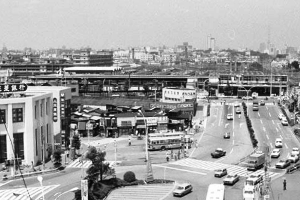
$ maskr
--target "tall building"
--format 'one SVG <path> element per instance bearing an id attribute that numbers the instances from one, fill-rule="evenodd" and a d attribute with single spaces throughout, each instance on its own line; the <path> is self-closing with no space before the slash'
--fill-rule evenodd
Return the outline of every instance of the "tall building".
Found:
<path id="1" fill-rule="evenodd" d="M 211 35 L 208 35 L 207 38 L 207 49 L 211 49 Z"/>
<path id="2" fill-rule="evenodd" d="M 215 38 L 211 38 L 210 41 L 210 47 L 213 52 L 215 49 Z"/>

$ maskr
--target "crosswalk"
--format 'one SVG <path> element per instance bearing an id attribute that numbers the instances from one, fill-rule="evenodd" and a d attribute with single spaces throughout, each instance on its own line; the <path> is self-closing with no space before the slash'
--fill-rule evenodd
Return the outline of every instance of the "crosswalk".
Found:
<path id="1" fill-rule="evenodd" d="M 26 188 L 11 189 L 5 190 L 0 190 L 0 199 L 3 200 L 26 200 L 30 199 L 35 200 L 40 200 L 42 197 L 42 188 L 40 187 L 29 187 L 28 186 L 27 191 Z M 43 193 L 45 194 L 49 192 L 59 186 L 60 185 L 51 185 L 49 186 L 43 186 Z M 28 189 L 28 193 L 29 192 L 31 198 L 29 198 L 29 196 L 27 192 Z"/>
<path id="2" fill-rule="evenodd" d="M 206 161 L 199 160 L 188 158 L 187 159 L 183 159 L 169 164 L 182 166 L 186 167 L 190 167 L 204 170 L 213 171 L 217 169 L 227 168 L 228 174 L 238 174 L 239 176 L 246 177 L 252 175 L 262 175 L 264 174 L 264 170 L 258 170 L 254 172 L 250 171 L 248 171 L 246 167 L 239 166 L 235 165 L 231 165 L 222 163 Z M 278 173 L 274 172 L 269 172 L 269 176 L 272 178 L 279 174 Z"/>
<path id="3" fill-rule="evenodd" d="M 80 158 L 78 158 L 75 160 L 66 167 L 69 168 L 87 168 L 93 163 L 89 160 L 83 160 L 82 162 Z M 119 161 L 104 161 L 107 162 L 111 165 L 109 166 L 112 167 L 120 163 Z"/>
<path id="4" fill-rule="evenodd" d="M 173 184 L 159 184 L 157 185 L 143 185 L 135 186 L 125 187 L 118 189 L 115 190 L 110 193 L 107 199 L 108 200 L 118 200 L 122 199 L 139 200 L 141 199 L 146 200 L 161 200 L 165 197 L 173 190 L 175 185 Z"/>

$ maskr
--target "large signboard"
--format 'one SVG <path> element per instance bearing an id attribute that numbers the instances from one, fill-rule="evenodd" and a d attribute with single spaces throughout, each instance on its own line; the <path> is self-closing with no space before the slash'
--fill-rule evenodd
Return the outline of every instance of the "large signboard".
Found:
<path id="1" fill-rule="evenodd" d="M 61 112 L 60 115 L 61 113 L 61 118 L 65 118 L 65 94 L 63 93 L 61 93 L 60 98 L 60 108 Z"/>
<path id="2" fill-rule="evenodd" d="M 154 108 L 169 109 L 184 108 L 192 108 L 194 107 L 194 103 L 182 103 L 178 104 L 170 103 L 157 103 L 153 104 L 150 104 L 150 108 Z"/>
<path id="3" fill-rule="evenodd" d="M 53 121 L 56 122 L 57 122 L 57 99 L 55 98 L 53 98 Z"/>
<path id="4" fill-rule="evenodd" d="M 0 92 L 17 92 L 26 91 L 27 89 L 27 85 L 25 84 L 0 84 Z"/>

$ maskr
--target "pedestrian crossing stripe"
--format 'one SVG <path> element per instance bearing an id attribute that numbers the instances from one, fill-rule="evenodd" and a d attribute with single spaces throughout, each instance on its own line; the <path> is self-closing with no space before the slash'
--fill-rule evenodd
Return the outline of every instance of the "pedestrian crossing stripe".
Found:
<path id="1" fill-rule="evenodd" d="M 48 185 L 50 186 L 36 187 L 28 187 L 26 191 L 26 188 L 11 189 L 5 190 L 0 190 L 0 199 L 3 200 L 28 200 L 29 198 L 27 191 L 29 192 L 31 199 L 39 200 L 42 196 L 42 190 L 43 188 L 43 193 L 45 194 L 51 191 L 60 185 Z"/>
<path id="2" fill-rule="evenodd" d="M 107 200 L 118 200 L 123 199 L 138 200 L 142 199 L 144 200 L 163 199 L 174 189 L 175 185 L 173 184 L 160 184 L 156 185 L 150 184 L 152 185 L 147 185 L 131 186 L 120 188 L 112 191 L 107 198 Z"/>
<path id="3" fill-rule="evenodd" d="M 89 160 L 82 160 L 81 162 L 81 158 L 78 158 L 75 160 L 66 167 L 69 168 L 87 168 L 93 163 Z M 112 167 L 120 163 L 117 161 L 104 161 L 107 162 L 111 165 L 109 166 Z"/>
<path id="4" fill-rule="evenodd" d="M 184 159 L 170 163 L 170 164 L 194 168 L 206 170 L 210 171 L 214 171 L 214 170 L 226 168 L 229 175 L 230 174 L 238 174 L 238 175 L 243 177 L 247 177 L 251 175 L 264 175 L 264 170 L 258 170 L 254 172 L 248 171 L 246 167 L 221 163 L 206 161 L 199 160 L 188 158 L 186 159 Z M 269 172 L 269 176 L 272 177 L 274 177 L 279 174 L 274 172 Z"/>

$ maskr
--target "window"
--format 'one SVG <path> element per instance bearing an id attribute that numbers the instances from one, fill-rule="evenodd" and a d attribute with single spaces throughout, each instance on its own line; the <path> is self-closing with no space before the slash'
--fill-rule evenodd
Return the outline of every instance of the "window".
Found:
<path id="1" fill-rule="evenodd" d="M 35 106 L 35 112 L 34 116 L 35 114 L 35 120 L 37 116 L 36 117 L 37 109 L 36 104 Z"/>
<path id="2" fill-rule="evenodd" d="M 46 104 L 46 115 L 48 115 L 48 111 L 49 101 L 47 99 Z"/>
<path id="3" fill-rule="evenodd" d="M 35 135 L 36 149 L 36 156 L 38 156 L 38 136 L 37 129 L 35 129 Z"/>
<path id="4" fill-rule="evenodd" d="M 48 143 L 48 139 L 49 129 L 49 125 L 47 123 L 46 128 L 46 143 Z"/>
<path id="5" fill-rule="evenodd" d="M 0 124 L 2 124 L 6 123 L 6 114 L 5 109 L 0 109 Z"/>
<path id="6" fill-rule="evenodd" d="M 5 161 L 7 158 L 7 148 L 6 139 L 6 135 L 0 135 L 0 163 L 6 162 Z"/>
<path id="7" fill-rule="evenodd" d="M 12 108 L 13 116 L 13 122 L 23 122 L 23 108 L 14 108 L 13 110 Z"/>
<path id="8" fill-rule="evenodd" d="M 14 140 L 15 155 L 19 158 L 24 159 L 24 144 L 23 133 L 15 133 L 13 134 Z"/>

